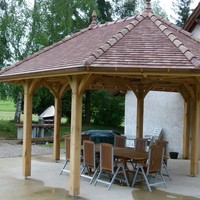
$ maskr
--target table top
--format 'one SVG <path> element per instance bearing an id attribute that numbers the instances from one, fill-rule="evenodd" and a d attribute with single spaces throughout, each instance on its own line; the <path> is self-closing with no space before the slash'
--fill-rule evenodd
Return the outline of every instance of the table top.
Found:
<path id="1" fill-rule="evenodd" d="M 131 148 L 124 148 L 118 147 L 114 147 L 114 155 L 117 157 L 125 158 L 126 159 L 141 160 L 146 160 L 148 157 L 148 152 L 144 151 L 137 151 Z"/>
<path id="2" fill-rule="evenodd" d="M 120 147 L 114 147 L 114 156 L 117 157 L 126 159 L 141 160 L 147 160 L 148 156 L 148 152 L 144 151 L 138 151 L 133 149 L 135 148 L 125 147 L 126 148 Z M 96 144 L 95 147 L 95 149 L 97 153 L 100 152 L 100 144 Z"/>

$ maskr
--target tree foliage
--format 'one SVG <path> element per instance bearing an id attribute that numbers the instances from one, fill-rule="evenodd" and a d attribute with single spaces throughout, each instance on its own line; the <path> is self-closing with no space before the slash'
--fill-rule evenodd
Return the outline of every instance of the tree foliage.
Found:
<path id="1" fill-rule="evenodd" d="M 124 97 L 118 96 L 111 96 L 109 91 L 96 91 L 92 93 L 91 98 L 92 109 L 91 113 L 92 119 L 94 124 L 98 124 L 114 126 L 120 126 L 124 119 Z"/>
<path id="2" fill-rule="evenodd" d="M 105 23 L 111 21 L 112 21 L 112 16 L 113 10 L 111 5 L 110 2 L 103 0 L 96 0 L 96 2 L 99 16 L 98 14 L 98 21 L 102 22 L 100 23 Z"/>
<path id="3" fill-rule="evenodd" d="M 177 20 L 175 22 L 177 26 L 182 27 L 188 18 L 190 14 L 190 10 L 191 0 L 175 0 L 177 1 L 173 2 L 173 9 L 177 16 Z"/>

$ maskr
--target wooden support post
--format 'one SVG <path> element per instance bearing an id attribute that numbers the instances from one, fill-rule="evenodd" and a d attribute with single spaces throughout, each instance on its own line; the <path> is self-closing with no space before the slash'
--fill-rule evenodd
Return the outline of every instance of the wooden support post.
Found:
<path id="1" fill-rule="evenodd" d="M 30 83 L 27 81 L 24 85 L 24 112 L 23 131 L 23 168 L 23 172 L 22 172 L 25 177 L 31 176 L 31 151 L 32 127 L 32 93 L 30 90 Z"/>
<path id="2" fill-rule="evenodd" d="M 61 85 L 60 83 L 56 83 L 50 84 L 51 83 L 46 83 L 46 85 L 51 92 L 54 96 L 55 104 L 55 108 L 54 125 L 54 144 L 53 142 L 54 153 L 53 151 L 54 160 L 60 160 L 60 131 L 61 121 L 62 103 L 62 97 L 66 91 L 69 85 L 67 82 Z"/>
<path id="3" fill-rule="evenodd" d="M 55 98 L 55 108 L 54 125 L 54 147 L 53 145 L 54 149 L 54 160 L 60 160 L 60 134 L 61 118 L 61 108 L 62 102 L 60 97 L 58 96 L 56 97 Z"/>
<path id="4" fill-rule="evenodd" d="M 198 175 L 198 171 L 199 163 L 198 165 L 199 155 L 199 141 L 200 123 L 200 105 L 199 94 L 197 94 L 197 98 L 195 100 L 193 108 L 193 116 L 192 133 L 191 150 L 191 156 L 190 171 L 190 175 L 192 176 L 196 176 Z"/>
<path id="5" fill-rule="evenodd" d="M 183 150 L 182 154 L 184 159 L 188 159 L 189 158 L 189 154 L 190 150 L 189 152 L 190 136 L 190 117 L 191 109 L 190 111 L 191 105 L 189 99 L 187 99 L 184 104 L 184 119 L 183 136 Z"/>
<path id="6" fill-rule="evenodd" d="M 139 138 L 143 138 L 143 125 L 144 109 L 144 97 L 145 97 L 144 93 L 143 88 L 139 88 L 138 94 L 137 97 L 137 118 L 136 133 L 136 137 Z"/>
<path id="7" fill-rule="evenodd" d="M 80 160 L 81 144 L 81 140 L 82 120 L 82 92 L 81 95 L 78 91 L 79 87 L 79 82 L 77 76 L 72 79 L 71 85 L 70 83 L 72 90 L 72 99 L 71 118 L 71 131 L 70 160 L 70 180 L 69 195 L 76 197 L 80 194 Z"/>

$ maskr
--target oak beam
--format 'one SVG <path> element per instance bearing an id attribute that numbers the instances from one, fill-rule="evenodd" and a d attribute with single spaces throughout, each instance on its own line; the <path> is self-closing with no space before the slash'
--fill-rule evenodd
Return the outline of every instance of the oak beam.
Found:
<path id="1" fill-rule="evenodd" d="M 188 159 L 189 157 L 189 153 L 190 153 L 189 149 L 190 139 L 190 116 L 191 110 L 190 112 L 191 105 L 189 100 L 187 97 L 187 99 L 184 103 L 184 119 L 183 136 L 183 149 L 182 156 L 184 159 Z"/>
<path id="2" fill-rule="evenodd" d="M 62 97 L 66 91 L 69 85 L 68 83 L 63 84 L 57 83 L 49 84 L 51 83 L 45 83 L 45 84 L 54 96 L 55 115 L 54 118 L 54 135 L 53 152 L 53 156 L 55 161 L 60 160 L 60 133 L 61 127 L 60 129 L 61 124 L 61 120 L 62 106 Z"/>
<path id="3" fill-rule="evenodd" d="M 82 93 L 78 93 L 79 89 L 79 80 L 77 76 L 73 77 L 72 77 L 70 85 L 71 85 L 72 91 L 72 99 L 71 118 L 71 131 L 70 160 L 70 178 L 69 191 L 69 195 L 76 197 L 81 194 L 80 193 L 80 160 L 81 144 L 81 140 L 82 120 Z"/>
<path id="4" fill-rule="evenodd" d="M 55 108 L 54 125 L 54 135 L 53 152 L 53 156 L 55 161 L 60 160 L 60 133 L 61 127 L 60 129 L 61 123 L 62 102 L 61 98 L 57 97 L 54 98 L 55 104 Z"/>
<path id="5" fill-rule="evenodd" d="M 136 135 L 137 138 L 143 138 L 143 129 L 144 113 L 144 99 L 146 94 L 148 94 L 144 91 L 143 87 L 138 87 L 138 90 L 136 94 L 137 100 L 137 114 Z"/>
<path id="6" fill-rule="evenodd" d="M 31 147 L 32 141 L 31 143 L 32 137 L 32 98 L 33 92 L 30 92 L 31 84 L 31 82 L 30 81 L 26 81 L 24 85 L 24 112 L 23 131 L 23 152 L 22 156 L 23 162 L 22 170 L 23 176 L 27 178 L 29 176 L 31 176 Z"/>
<path id="7" fill-rule="evenodd" d="M 193 121 L 192 126 L 191 149 L 191 154 L 190 171 L 190 175 L 192 176 L 196 176 L 198 175 L 198 171 L 199 163 L 198 165 L 199 155 L 199 141 L 200 123 L 200 103 L 199 94 L 198 92 L 197 97 L 194 102 L 193 111 Z"/>

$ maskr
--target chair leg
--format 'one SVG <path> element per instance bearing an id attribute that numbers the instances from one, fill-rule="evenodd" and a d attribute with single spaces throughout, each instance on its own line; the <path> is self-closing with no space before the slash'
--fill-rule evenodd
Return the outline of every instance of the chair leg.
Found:
<path id="1" fill-rule="evenodd" d="M 99 171 L 99 167 L 100 169 L 99 165 L 95 171 L 95 173 L 94 173 L 92 178 L 89 183 L 89 184 L 93 184 L 92 183 L 94 180 Z"/>
<path id="2" fill-rule="evenodd" d="M 115 174 L 114 174 L 110 183 L 107 189 L 108 190 L 109 190 L 117 175 L 119 171 L 120 167 L 121 166 L 118 166 L 116 172 L 115 170 Z"/>
<path id="3" fill-rule="evenodd" d="M 139 172 L 139 168 L 141 167 L 137 166 L 137 169 L 135 175 L 133 179 L 131 187 L 132 185 L 132 188 L 135 184 L 137 176 Z"/>
<path id="4" fill-rule="evenodd" d="M 100 171 L 94 183 L 94 187 L 96 185 L 98 180 L 101 175 L 102 171 Z"/>
<path id="5" fill-rule="evenodd" d="M 152 192 L 148 179 L 144 171 L 143 167 L 141 167 L 141 170 L 144 178 L 147 186 L 150 192 Z"/>
<path id="6" fill-rule="evenodd" d="M 66 166 L 69 161 L 70 160 L 66 160 L 65 164 L 63 166 L 62 170 L 60 171 L 60 175 L 61 175 Z"/>
<path id="7" fill-rule="evenodd" d="M 162 180 L 166 188 L 167 188 L 167 185 L 163 176 L 162 173 L 160 173 Z"/>
<path id="8" fill-rule="evenodd" d="M 80 174 L 83 174 L 85 170 L 86 166 L 87 165 L 83 164 L 83 167 Z"/>
<path id="9" fill-rule="evenodd" d="M 168 171 L 166 164 L 164 162 L 163 167 L 165 170 L 166 174 L 169 178 L 170 182 L 171 181 L 171 177 Z"/>
<path id="10" fill-rule="evenodd" d="M 122 165 L 122 169 L 124 176 L 126 182 L 128 187 L 129 187 L 129 183 L 126 172 L 124 166 L 125 165 Z"/>

